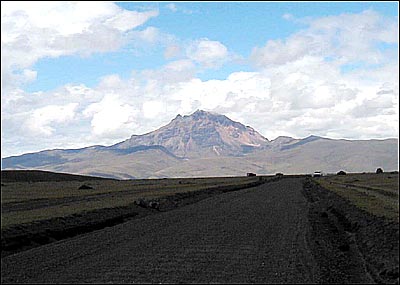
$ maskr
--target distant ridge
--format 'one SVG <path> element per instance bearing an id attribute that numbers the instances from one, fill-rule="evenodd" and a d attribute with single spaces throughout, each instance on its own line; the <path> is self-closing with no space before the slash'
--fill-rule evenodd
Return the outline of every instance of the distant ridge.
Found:
<path id="1" fill-rule="evenodd" d="M 398 170 L 398 138 L 375 140 L 355 140 L 333 139 L 311 135 L 305 138 L 294 138 L 282 136 L 270 141 L 252 128 L 231 120 L 227 116 L 199 110 L 190 115 L 178 115 L 166 125 L 154 131 L 141 135 L 134 135 L 123 141 L 110 146 L 91 146 L 78 149 L 66 149 L 46 150 L 2 159 L 2 169 L 30 169 L 97 176 L 120 179 L 164 178 L 171 177 L 191 177 L 240 176 L 250 172 L 265 175 L 274 174 L 280 172 L 286 174 L 305 174 L 320 170 L 326 173 L 336 173 L 341 170 L 348 172 L 374 172 L 378 167 L 388 171 Z"/>

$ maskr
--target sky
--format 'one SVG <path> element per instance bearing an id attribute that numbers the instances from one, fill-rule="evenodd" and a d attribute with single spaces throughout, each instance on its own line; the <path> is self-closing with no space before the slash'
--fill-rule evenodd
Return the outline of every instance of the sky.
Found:
<path id="1" fill-rule="evenodd" d="M 79 148 L 92 145 L 109 145 L 125 140 L 131 136 L 147 133 L 169 123 L 177 114 L 188 115 L 199 109 L 223 114 L 234 120 L 250 126 L 271 141 L 280 135 L 301 138 L 314 135 L 338 139 L 382 139 L 399 137 L 399 95 L 398 2 L 104 2 L 67 2 L 1 1 L 1 147 L 2 157 L 57 148 Z"/>

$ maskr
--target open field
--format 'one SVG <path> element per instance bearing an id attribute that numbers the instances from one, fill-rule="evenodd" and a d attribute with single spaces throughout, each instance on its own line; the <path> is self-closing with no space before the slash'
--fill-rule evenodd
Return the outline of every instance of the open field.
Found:
<path id="1" fill-rule="evenodd" d="M 8 182 L 2 182 L 2 199 L 1 204 L 2 218 L 2 256 L 35 247 L 95 230 L 121 223 L 129 219 L 140 217 L 160 211 L 164 211 L 199 201 L 208 197 L 229 191 L 234 191 L 258 185 L 267 181 L 277 179 L 276 177 L 227 177 L 205 178 L 129 180 L 93 179 L 82 181 L 82 177 L 76 176 L 57 176 L 56 172 L 51 175 L 46 174 L 44 179 L 42 173 L 31 172 L 28 176 L 24 175 L 8 175 Z M 90 186 L 92 189 L 78 189 L 83 185 Z M 40 181 L 32 182 L 33 178 L 40 177 Z M 12 177 L 17 177 L 21 182 L 13 181 Z M 52 181 L 42 181 L 47 179 Z"/>
<path id="2" fill-rule="evenodd" d="M 313 180 L 317 182 L 323 187 L 343 197 L 358 207 L 374 215 L 399 222 L 399 178 L 398 173 L 383 173 L 379 174 L 373 173 L 365 173 L 361 174 L 336 175 L 320 177 Z"/>
<path id="3" fill-rule="evenodd" d="M 337 175 L 313 178 L 302 175 L 129 180 L 94 179 L 76 176 L 63 176 L 26 173 L 2 180 L 2 210 L 1 247 L 2 267 L 2 281 L 17 282 L 70 282 L 74 280 L 82 282 L 170 282 L 186 280 L 190 282 L 253 282 L 278 283 L 300 281 L 307 283 L 398 283 L 399 246 L 398 195 L 398 173 L 376 174 L 372 173 Z M 83 185 L 90 186 L 90 189 L 78 189 Z"/>
<path id="4" fill-rule="evenodd" d="M 347 200 L 315 183 L 316 179 L 299 176 L 266 177 L 253 187 L 241 188 L 237 186 L 214 188 L 175 194 L 168 198 L 152 199 L 170 207 L 153 209 L 136 205 L 125 209 L 137 216 L 115 224 L 111 223 L 94 231 L 70 236 L 68 220 L 51 220 L 61 225 L 59 234 L 64 236 L 64 240 L 58 240 L 56 235 L 51 236 L 57 241 L 48 244 L 2 256 L 2 282 L 7 283 L 221 283 L 334 283 L 342 284 L 355 283 L 398 283 L 399 269 L 399 248 L 398 223 L 381 217 L 377 217 L 353 205 Z M 85 214 L 87 225 L 97 214 L 93 211 Z M 105 209 L 101 209 L 98 216 L 103 219 L 111 217 Z M 37 238 L 45 239 L 49 232 L 45 232 Z M 32 230 L 21 225 L 14 229 Z M 51 226 L 39 222 L 39 226 Z"/>
<path id="5" fill-rule="evenodd" d="M 1 170 L 1 179 L 2 183 L 5 182 L 28 182 L 51 181 L 76 181 L 99 180 L 110 180 L 110 178 L 97 177 L 95 176 L 78 175 L 66 173 L 53 172 L 40 170 Z"/>
<path id="6" fill-rule="evenodd" d="M 29 223 L 34 221 L 66 216 L 83 212 L 106 208 L 110 208 L 127 206 L 140 198 L 154 199 L 179 193 L 192 192 L 217 187 L 242 186 L 259 180 L 259 177 L 219 177 L 215 178 L 201 178 L 167 179 L 127 180 L 98 180 L 76 181 L 51 181 L 29 182 L 2 182 L 1 192 L 2 220 L 2 228 L 15 224 Z M 79 189 L 83 184 L 92 187 L 92 189 Z"/>

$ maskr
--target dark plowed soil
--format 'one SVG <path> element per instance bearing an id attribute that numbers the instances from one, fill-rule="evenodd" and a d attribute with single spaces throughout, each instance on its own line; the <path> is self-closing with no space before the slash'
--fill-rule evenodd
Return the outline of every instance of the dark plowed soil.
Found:
<path id="1" fill-rule="evenodd" d="M 371 283 L 399 283 L 399 224 L 385 220 L 384 218 L 376 217 L 356 207 L 334 193 L 321 187 L 310 180 L 305 181 L 303 192 L 310 204 L 309 217 L 311 232 L 310 244 L 314 255 L 319 262 L 323 281 L 331 283 L 358 283 L 362 282 Z"/>
<path id="2" fill-rule="evenodd" d="M 140 203 L 135 202 L 123 207 L 106 208 L 84 212 L 63 217 L 58 217 L 25 224 L 12 225 L 6 228 L 1 230 L 1 258 L 5 256 L 64 239 L 73 237 L 77 235 L 112 226 L 119 224 L 134 218 L 139 218 L 162 211 L 166 211 L 194 203 L 218 194 L 235 191 L 259 185 L 268 182 L 262 179 L 261 180 L 242 185 L 222 186 L 217 186 L 207 189 L 196 191 L 179 193 L 161 198 L 148 200 L 146 199 L 140 199 Z M 99 194 L 80 197 L 71 197 L 56 199 L 42 199 L 35 201 L 30 201 L 19 203 L 10 203 L 2 205 L 2 213 L 26 209 L 37 209 L 57 205 L 61 206 L 84 200 L 88 201 L 100 197 L 129 195 L 129 191 Z M 267 181 L 274 181 L 280 178 L 273 178 Z"/>
<path id="3" fill-rule="evenodd" d="M 378 218 L 371 217 L 348 204 L 342 199 L 302 178 L 287 178 L 250 188 L 213 196 L 171 211 L 155 210 L 158 214 L 133 219 L 121 224 L 28 250 L 2 258 L 2 282 L 11 283 L 205 283 L 369 283 L 380 282 L 389 283 L 398 281 L 398 224 L 392 224 Z"/>

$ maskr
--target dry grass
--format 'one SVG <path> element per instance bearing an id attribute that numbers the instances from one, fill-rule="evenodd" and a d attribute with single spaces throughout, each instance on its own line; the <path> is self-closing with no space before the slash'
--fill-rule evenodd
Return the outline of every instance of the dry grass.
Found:
<path id="1" fill-rule="evenodd" d="M 343 197 L 358 207 L 376 216 L 384 217 L 399 222 L 399 180 L 398 173 L 381 173 L 383 174 L 368 173 L 364 174 L 352 174 L 327 176 L 315 179 L 323 187 L 334 192 Z"/>
<path id="2" fill-rule="evenodd" d="M 201 178 L 167 179 L 127 180 L 120 181 L 104 180 L 95 180 L 82 182 L 76 181 L 32 182 L 6 182 L 1 188 L 1 194 L 2 214 L 1 219 L 2 223 L 1 227 L 4 228 L 10 225 L 25 223 L 57 217 L 62 217 L 87 211 L 98 209 L 119 207 L 129 205 L 139 198 L 158 198 L 178 193 L 188 192 L 201 190 L 218 186 L 242 185 L 257 181 L 260 177 L 218 177 L 216 178 Z M 3 210 L 8 206 L 17 203 L 25 205 L 24 210 L 12 211 L 8 212 Z M 38 200 L 43 201 L 49 204 L 47 207 L 35 208 L 35 204 Z M 83 184 L 93 187 L 93 189 L 82 190 L 77 188 Z M 67 202 L 68 198 L 74 198 L 74 202 Z M 53 205 L 56 200 L 57 205 Z"/>

